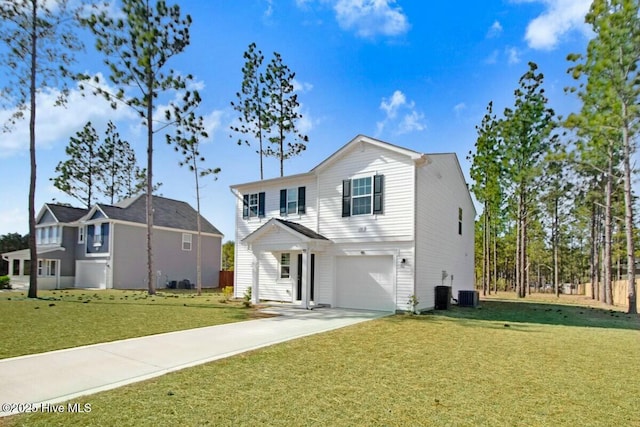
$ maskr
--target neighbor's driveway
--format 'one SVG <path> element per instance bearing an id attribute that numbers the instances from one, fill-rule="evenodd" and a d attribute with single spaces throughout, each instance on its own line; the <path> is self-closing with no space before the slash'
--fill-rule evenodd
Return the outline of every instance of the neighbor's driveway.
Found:
<path id="1" fill-rule="evenodd" d="M 168 333 L 0 360 L 0 401 L 4 404 L 29 404 L 56 403 L 158 376 L 174 371 L 297 338 L 331 330 L 382 317 L 391 314 L 381 312 L 323 308 L 310 311 L 284 307 L 268 309 L 281 316 Z M 9 415 L 4 405 L 0 411 L 0 416 Z"/>

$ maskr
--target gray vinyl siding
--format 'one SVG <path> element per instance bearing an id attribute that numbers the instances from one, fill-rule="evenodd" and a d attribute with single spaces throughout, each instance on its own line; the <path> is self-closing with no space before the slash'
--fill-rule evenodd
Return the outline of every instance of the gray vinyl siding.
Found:
<path id="1" fill-rule="evenodd" d="M 60 252 L 60 276 L 75 276 L 75 261 L 77 241 L 77 228 L 64 226 L 62 233 L 62 246 L 66 250 Z"/>
<path id="2" fill-rule="evenodd" d="M 38 221 L 38 225 L 51 224 L 57 224 L 57 221 L 53 216 L 48 210 L 45 210 L 39 222 Z"/>
<path id="3" fill-rule="evenodd" d="M 112 227 L 113 238 L 112 269 L 112 288 L 127 289 L 147 289 L 147 270 L 146 227 L 115 223 Z M 167 281 L 188 279 L 191 283 L 196 283 L 197 273 L 197 233 L 192 232 L 192 251 L 182 251 L 182 231 L 154 229 L 152 249 L 155 273 L 160 272 L 160 278 L 156 285 L 160 288 L 164 287 Z M 218 287 L 221 253 L 221 238 L 208 235 L 202 235 L 202 258 L 201 263 L 203 287 Z"/>

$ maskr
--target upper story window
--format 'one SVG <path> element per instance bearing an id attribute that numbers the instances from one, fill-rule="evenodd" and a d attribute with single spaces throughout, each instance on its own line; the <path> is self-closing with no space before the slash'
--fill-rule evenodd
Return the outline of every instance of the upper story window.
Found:
<path id="1" fill-rule="evenodd" d="M 280 215 L 283 216 L 295 214 L 301 214 L 305 213 L 306 205 L 306 187 L 296 187 L 298 188 L 280 189 Z"/>
<path id="2" fill-rule="evenodd" d="M 260 192 L 259 193 L 245 194 L 243 197 L 243 218 L 247 219 L 248 218 L 259 217 L 261 218 L 265 216 L 265 192 Z"/>
<path id="3" fill-rule="evenodd" d="M 462 208 L 459 208 L 458 213 L 458 234 L 461 235 L 462 235 L 462 228 L 463 212 Z"/>
<path id="4" fill-rule="evenodd" d="M 373 176 L 362 177 L 343 181 L 343 192 L 342 217 L 371 214 L 383 214 L 383 195 L 384 175 L 375 175 Z"/>
<path id="5" fill-rule="evenodd" d="M 36 235 L 36 244 L 42 245 L 51 244 L 61 244 L 62 238 L 62 226 L 46 226 L 37 228 Z"/>
<path id="6" fill-rule="evenodd" d="M 188 233 L 183 233 L 182 236 L 182 250 L 185 251 L 191 251 L 192 245 L 192 234 Z"/>
<path id="7" fill-rule="evenodd" d="M 109 223 L 105 222 L 101 223 L 96 223 L 87 225 L 85 240 L 86 244 L 85 246 L 87 254 L 93 254 L 103 256 L 107 255 L 109 252 Z"/>

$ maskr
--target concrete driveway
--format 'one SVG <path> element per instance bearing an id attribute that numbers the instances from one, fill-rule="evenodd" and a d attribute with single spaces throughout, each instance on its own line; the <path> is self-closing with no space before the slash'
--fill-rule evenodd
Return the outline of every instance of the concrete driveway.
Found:
<path id="1" fill-rule="evenodd" d="M 0 402 L 4 403 L 0 411 L 0 417 L 30 409 L 41 409 L 43 404 L 53 404 L 155 377 L 174 371 L 235 355 L 240 353 L 386 316 L 392 313 L 369 311 L 323 308 L 312 310 L 305 310 L 289 307 L 275 307 L 264 310 L 279 315 L 274 317 L 168 333 L 0 360 Z"/>

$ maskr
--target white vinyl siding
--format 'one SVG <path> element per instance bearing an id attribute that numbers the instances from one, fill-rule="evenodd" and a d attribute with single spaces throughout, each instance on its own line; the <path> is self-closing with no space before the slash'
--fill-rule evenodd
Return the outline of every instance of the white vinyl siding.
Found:
<path id="1" fill-rule="evenodd" d="M 406 156 L 392 151 L 366 144 L 364 150 L 357 148 L 351 153 L 343 157 L 325 169 L 319 177 L 319 192 L 320 202 L 319 233 L 337 243 L 355 241 L 383 241 L 387 240 L 402 241 L 413 240 L 414 208 L 414 162 Z M 342 218 L 342 193 L 344 180 L 370 176 L 384 175 L 384 215 L 353 215 Z"/>
<path id="2" fill-rule="evenodd" d="M 452 297 L 457 298 L 458 290 L 472 290 L 474 286 L 473 259 L 474 249 L 474 239 L 473 232 L 465 232 L 465 230 L 473 230 L 474 218 L 474 209 L 469 196 L 465 191 L 465 186 L 454 155 L 431 155 L 432 163 L 418 169 L 418 199 L 417 208 L 420 213 L 417 217 L 416 270 L 417 295 L 420 302 L 419 309 L 432 308 L 435 303 L 435 285 L 452 286 Z M 460 208 L 462 212 L 462 221 L 459 220 Z M 462 235 L 458 234 L 459 227 L 462 227 Z M 443 281 L 443 271 L 447 273 Z M 439 203 L 432 203 L 435 199 Z"/>

